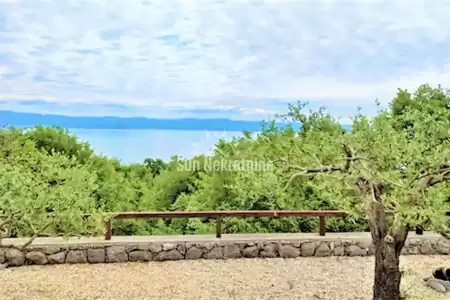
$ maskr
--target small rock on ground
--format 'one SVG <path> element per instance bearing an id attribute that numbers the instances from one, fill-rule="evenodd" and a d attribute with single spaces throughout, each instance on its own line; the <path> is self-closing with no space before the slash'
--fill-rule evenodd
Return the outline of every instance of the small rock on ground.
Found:
<path id="1" fill-rule="evenodd" d="M 426 282 L 426 285 L 433 289 L 434 290 L 441 293 L 445 293 L 450 291 L 450 282 L 448 282 L 441 280 L 433 278 L 429 278 Z"/>

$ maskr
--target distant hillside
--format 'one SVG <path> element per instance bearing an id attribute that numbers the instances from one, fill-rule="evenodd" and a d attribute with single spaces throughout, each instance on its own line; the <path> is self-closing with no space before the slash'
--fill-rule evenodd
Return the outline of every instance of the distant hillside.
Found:
<path id="1" fill-rule="evenodd" d="M 81 117 L 57 115 L 47 115 L 32 113 L 26 113 L 7 111 L 0 111 L 0 126 L 5 126 L 26 127 L 38 125 L 49 126 L 58 126 L 66 128 L 81 129 L 149 129 L 172 130 L 203 130 L 220 131 L 224 130 L 231 131 L 257 131 L 261 130 L 261 123 L 254 121 L 245 121 L 226 119 L 162 119 L 140 118 L 108 117 Z M 280 122 L 280 126 L 285 125 Z"/>

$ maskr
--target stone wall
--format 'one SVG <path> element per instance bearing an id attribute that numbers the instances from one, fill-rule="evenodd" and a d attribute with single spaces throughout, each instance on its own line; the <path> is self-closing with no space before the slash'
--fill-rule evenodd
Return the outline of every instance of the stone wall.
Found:
<path id="1" fill-rule="evenodd" d="M 42 265 L 48 264 L 103 263 L 114 263 L 144 261 L 156 261 L 202 259 L 268 258 L 279 257 L 283 258 L 341 256 L 364 256 L 373 255 L 373 247 L 369 239 L 356 239 L 324 238 L 319 240 L 307 239 L 275 240 L 243 241 L 168 242 L 143 242 L 130 244 L 105 242 L 97 243 L 64 244 L 52 245 L 31 246 L 22 251 L 12 247 L 0 249 L 0 264 L 8 266 L 18 266 L 35 264 Z M 403 250 L 403 255 L 430 255 L 437 254 L 446 255 L 450 254 L 450 244 L 448 240 L 424 237 L 408 239 Z"/>

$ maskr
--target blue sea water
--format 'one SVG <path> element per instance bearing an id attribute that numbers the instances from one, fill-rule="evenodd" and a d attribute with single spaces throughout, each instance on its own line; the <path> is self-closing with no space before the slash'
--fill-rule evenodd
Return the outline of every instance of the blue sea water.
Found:
<path id="1" fill-rule="evenodd" d="M 77 136 L 79 140 L 87 142 L 92 146 L 96 153 L 105 155 L 105 156 L 118 158 L 122 163 L 140 163 L 146 158 L 159 158 L 167 161 L 174 155 L 176 155 L 188 158 L 201 154 L 211 153 L 212 149 L 219 139 L 231 140 L 234 137 L 241 137 L 243 132 L 207 131 L 161 130 L 124 130 L 94 129 L 68 129 L 70 133 Z"/>

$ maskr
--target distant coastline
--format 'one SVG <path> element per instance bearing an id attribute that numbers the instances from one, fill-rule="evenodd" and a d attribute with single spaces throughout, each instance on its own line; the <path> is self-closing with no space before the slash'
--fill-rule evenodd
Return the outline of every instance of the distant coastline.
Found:
<path id="1" fill-rule="evenodd" d="M 115 116 L 95 117 L 88 117 L 70 116 L 46 114 L 16 112 L 3 110 L 0 110 L 0 126 L 5 127 L 11 126 L 16 127 L 27 127 L 39 125 L 46 126 L 59 126 L 64 128 L 83 129 L 91 129 L 140 130 L 183 130 L 196 131 L 200 130 L 221 131 L 260 131 L 262 123 L 258 121 L 252 121 L 225 119 L 205 119 L 195 118 L 173 119 L 163 119 L 136 117 L 119 117 Z M 284 126 L 289 125 L 286 123 L 277 123 L 276 126 Z M 296 123 L 296 128 L 301 127 Z"/>

